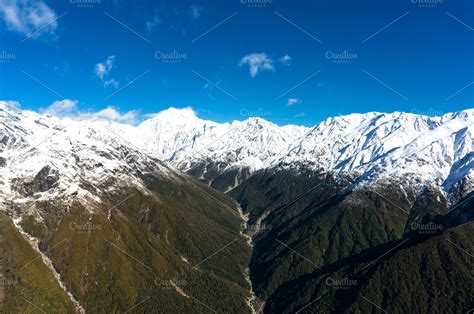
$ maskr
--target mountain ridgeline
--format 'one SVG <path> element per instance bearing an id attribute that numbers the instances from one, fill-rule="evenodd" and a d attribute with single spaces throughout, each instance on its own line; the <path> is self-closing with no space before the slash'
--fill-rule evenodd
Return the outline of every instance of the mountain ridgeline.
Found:
<path id="1" fill-rule="evenodd" d="M 367 113 L 330 118 L 311 128 L 293 125 L 279 126 L 259 118 L 224 123 L 202 120 L 190 109 L 168 109 L 136 126 L 100 120 L 62 119 L 19 109 L 0 101 L 0 312 L 72 312 L 243 313 L 464 313 L 474 308 L 472 259 L 474 250 L 474 200 L 473 196 L 474 158 L 474 109 L 433 117 L 404 113 Z"/>

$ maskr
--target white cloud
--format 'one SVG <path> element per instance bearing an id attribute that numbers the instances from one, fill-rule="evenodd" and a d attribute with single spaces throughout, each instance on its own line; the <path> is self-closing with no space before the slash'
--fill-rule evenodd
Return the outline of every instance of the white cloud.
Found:
<path id="1" fill-rule="evenodd" d="M 44 113 L 49 114 L 59 117 L 64 117 L 73 115 L 76 111 L 77 109 L 77 105 L 78 101 L 76 100 L 62 99 L 64 100 L 58 100 L 52 103 L 50 106 L 40 112 Z"/>
<path id="2" fill-rule="evenodd" d="M 147 23 L 146 24 L 148 33 L 151 34 L 156 28 L 160 22 L 160 20 L 156 11 L 152 19 L 153 20 L 147 21 Z"/>
<path id="3" fill-rule="evenodd" d="M 108 75 L 111 70 L 112 70 L 115 58 L 115 56 L 109 56 L 105 62 L 103 63 L 97 63 L 95 66 L 95 72 L 97 76 L 101 79 L 102 79 L 107 75 Z"/>
<path id="4" fill-rule="evenodd" d="M 37 37 L 41 34 L 46 33 L 54 34 L 55 31 L 58 25 L 56 20 L 58 18 L 55 12 L 43 2 L 38 0 L 0 0 L 0 13 L 2 18 L 8 29 L 28 36 Z"/>
<path id="5" fill-rule="evenodd" d="M 17 101 L 10 101 L 0 100 L 0 108 L 18 108 L 20 107 L 20 103 Z"/>
<path id="6" fill-rule="evenodd" d="M 107 86 L 111 86 L 115 88 L 118 88 L 119 82 L 112 78 L 110 79 L 109 79 L 105 81 L 104 82 L 104 86 L 109 87 Z"/>
<path id="7" fill-rule="evenodd" d="M 102 119 L 131 124 L 136 124 L 138 117 L 138 112 L 134 110 L 128 111 L 121 114 L 119 110 L 112 106 L 107 106 L 106 108 L 96 112 L 83 112 L 79 111 L 77 106 L 78 102 L 77 100 L 62 99 L 64 100 L 58 100 L 52 103 L 50 106 L 43 110 L 40 109 L 41 113 L 50 114 L 59 118 L 70 118 L 74 120 L 95 119 Z"/>
<path id="8" fill-rule="evenodd" d="M 297 98 L 289 98 L 287 101 L 287 105 L 289 106 L 301 103 L 302 102 L 301 99 Z"/>
<path id="9" fill-rule="evenodd" d="M 265 53 L 253 53 L 243 57 L 240 62 L 239 66 L 245 65 L 245 64 L 249 65 L 250 74 L 252 78 L 256 76 L 258 72 L 264 71 L 265 70 L 269 70 L 274 71 L 273 60 L 268 57 Z"/>
<path id="10" fill-rule="evenodd" d="M 280 58 L 279 60 L 282 64 L 287 65 L 291 64 L 292 59 L 289 55 L 285 55 L 281 57 Z"/>
<path id="11" fill-rule="evenodd" d="M 138 116 L 138 112 L 135 110 L 128 111 L 124 113 L 120 113 L 116 108 L 112 106 L 108 106 L 108 107 L 104 109 L 94 113 L 82 114 L 80 117 L 84 118 L 85 117 L 95 118 L 109 120 L 123 123 L 132 124 L 136 124 Z"/>
<path id="12" fill-rule="evenodd" d="M 119 84 L 119 82 L 112 78 L 107 78 L 114 67 L 115 57 L 116 56 L 109 56 L 105 62 L 101 63 L 97 63 L 95 66 L 94 71 L 97 77 L 98 77 L 102 80 L 105 87 L 111 86 L 115 88 L 117 88 Z"/>
<path id="13" fill-rule="evenodd" d="M 95 66 L 95 72 L 97 76 L 101 79 L 103 79 L 107 71 L 105 65 L 102 63 L 97 63 Z"/>
<path id="14" fill-rule="evenodd" d="M 42 114 L 49 114 L 62 119 L 67 118 L 74 120 L 92 120 L 96 119 L 101 120 L 107 120 L 134 125 L 143 120 L 148 115 L 140 115 L 138 110 L 132 110 L 121 113 L 117 108 L 110 105 L 104 109 L 97 111 L 80 111 L 78 107 L 79 100 L 62 99 L 53 102 L 51 105 L 44 109 L 38 110 Z M 4 101 L 0 100 L 0 107 L 15 108 L 19 109 L 21 106 L 19 102 L 15 101 Z"/>
<path id="15" fill-rule="evenodd" d="M 195 5 L 193 5 L 189 7 L 189 11 L 192 18 L 195 19 L 195 20 L 200 18 L 202 11 L 202 7 Z"/>

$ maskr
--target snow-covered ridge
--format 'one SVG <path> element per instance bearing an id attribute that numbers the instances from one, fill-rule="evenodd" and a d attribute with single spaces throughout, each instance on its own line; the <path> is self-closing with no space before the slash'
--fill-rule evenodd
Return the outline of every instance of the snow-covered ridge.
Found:
<path id="1" fill-rule="evenodd" d="M 312 129 L 310 133 L 303 137 L 291 147 L 286 155 L 278 159 L 276 163 L 287 167 L 295 163 L 310 165 L 328 170 L 346 172 L 354 172 L 369 179 L 383 176 L 400 177 L 409 175 L 424 181 L 430 181 L 439 185 L 443 184 L 455 167 L 459 167 L 463 171 L 457 171 L 458 176 L 451 177 L 448 185 L 444 185 L 446 190 L 463 178 L 472 183 L 474 171 L 472 167 L 474 138 L 474 109 L 433 117 L 397 112 L 389 114 L 381 113 L 356 114 L 328 119 Z"/>
<path id="2" fill-rule="evenodd" d="M 104 177 L 101 171 L 126 178 L 127 174 L 119 169 L 131 171 L 133 167 L 121 158 L 106 158 L 107 155 L 118 156 L 117 150 L 125 148 L 140 156 L 137 160 L 144 168 L 148 157 L 155 157 L 175 168 L 185 171 L 204 165 L 204 174 L 209 163 L 217 165 L 213 170 L 217 175 L 233 169 L 246 169 L 251 173 L 261 169 L 277 168 L 296 169 L 307 168 L 340 173 L 354 173 L 368 182 L 384 177 L 399 177 L 430 182 L 442 188 L 447 192 L 454 186 L 462 183 L 465 189 L 472 190 L 473 177 L 474 109 L 465 110 L 434 117 L 401 112 L 387 113 L 372 112 L 364 114 L 354 114 L 330 118 L 311 128 L 293 125 L 279 126 L 260 118 L 250 118 L 244 121 L 221 123 L 200 119 L 191 108 L 179 109 L 173 108 L 163 111 L 135 127 L 129 125 L 97 120 L 78 121 L 57 118 L 9 107 L 6 103 L 0 102 L 0 167 L 3 184 L 17 176 L 37 173 L 50 160 L 63 172 L 76 175 L 88 171 L 99 177 Z M 7 160 L 12 158 L 12 151 L 30 156 L 29 162 L 21 163 Z M 77 158 L 88 161 L 82 164 L 75 162 Z M 7 167 L 1 168 L 2 160 L 6 160 Z M 26 152 L 33 147 L 34 154 Z M 81 169 L 85 164 L 89 170 Z M 72 183 L 67 189 L 74 189 Z"/>
<path id="3" fill-rule="evenodd" d="M 312 128 L 291 125 L 287 126 L 279 126 L 260 118 L 250 118 L 244 121 L 221 124 L 200 119 L 189 109 L 180 110 L 172 108 L 162 112 L 156 117 L 146 121 L 137 127 L 138 133 L 143 135 L 141 144 L 171 165 L 185 171 L 200 164 L 213 163 L 219 164 L 220 173 L 237 168 L 248 168 L 250 172 L 271 168 L 310 168 L 347 174 L 354 173 L 367 182 L 385 177 L 404 178 L 415 181 L 428 182 L 441 187 L 447 192 L 455 185 L 461 182 L 471 191 L 474 174 L 473 166 L 474 128 L 474 109 L 445 114 L 440 116 L 428 116 L 400 112 L 388 113 L 372 112 L 364 114 L 354 114 L 329 118 Z M 135 141 L 140 142 L 139 136 Z"/>
<path id="4" fill-rule="evenodd" d="M 140 175 L 152 172 L 156 175 L 173 179 L 176 174 L 163 163 L 121 137 L 123 133 L 136 132 L 133 126 L 113 124 L 103 121 L 75 121 L 68 119 L 60 119 L 47 115 L 41 115 L 32 111 L 20 110 L 0 101 L 0 203 L 11 201 L 18 203 L 25 203 L 42 200 L 54 200 L 59 197 L 63 200 L 76 198 L 83 202 L 100 202 L 100 195 L 110 186 L 119 186 L 132 185 L 144 188 Z"/>

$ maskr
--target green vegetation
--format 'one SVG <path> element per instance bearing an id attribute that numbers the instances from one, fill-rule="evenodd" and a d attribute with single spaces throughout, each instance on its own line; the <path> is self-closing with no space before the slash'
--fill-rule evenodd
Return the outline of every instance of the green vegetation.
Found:
<path id="1" fill-rule="evenodd" d="M 431 237 L 417 237 L 396 241 L 387 246 L 371 248 L 358 255 L 340 261 L 284 285 L 268 300 L 265 311 L 271 313 L 277 310 L 283 313 L 292 313 L 299 310 L 303 313 L 381 313 L 381 309 L 389 313 L 467 313 L 474 305 L 474 283 L 472 269 L 472 255 L 469 255 L 474 245 L 473 231 L 474 221 L 448 230 L 441 234 Z M 395 248 L 385 255 L 390 248 Z"/>
<path id="2" fill-rule="evenodd" d="M 2 213 L 0 213 L 0 313 L 38 313 L 38 311 L 42 311 L 50 313 L 54 312 L 69 313 L 73 313 L 73 307 L 67 295 L 61 288 L 49 270 L 43 262 L 40 256 L 14 227 L 10 218 Z"/>
<path id="3" fill-rule="evenodd" d="M 254 238 L 255 245 L 251 265 L 251 274 L 254 290 L 259 298 L 266 303 L 264 309 L 265 313 L 294 313 L 315 300 L 314 306 L 306 308 L 306 313 L 359 313 L 376 312 L 380 311 L 362 297 L 373 298 L 373 302 L 391 313 L 412 312 L 427 313 L 432 305 L 436 308 L 446 298 L 452 298 L 453 293 L 448 290 L 455 291 L 464 301 L 451 308 L 455 302 L 439 307 L 447 312 L 458 312 L 474 307 L 468 294 L 472 289 L 472 271 L 468 270 L 469 256 L 456 253 L 449 242 L 438 240 L 427 241 L 428 237 L 440 237 L 447 227 L 459 224 L 451 221 L 453 216 L 442 218 L 447 211 L 446 199 L 438 193 L 427 189 L 416 195 L 408 195 L 399 185 L 388 183 L 369 188 L 347 189 L 348 183 L 342 184 L 327 176 L 320 176 L 314 173 L 273 172 L 265 171 L 254 176 L 230 193 L 250 215 L 250 231 L 259 231 Z M 372 267 L 362 271 L 364 266 L 397 246 L 399 250 L 406 250 L 394 259 L 390 259 L 391 267 L 382 270 Z M 338 283 L 347 279 L 359 282 L 353 287 L 328 287 L 327 279 Z M 472 248 L 472 228 L 462 227 L 460 233 L 467 236 L 470 231 L 471 240 L 461 243 Z M 399 273 L 406 273 L 408 282 L 402 282 L 401 276 L 393 286 L 392 277 L 397 277 Z M 403 292 L 400 301 L 395 301 L 398 289 Z M 451 280 L 465 276 L 458 285 Z M 424 289 L 420 298 L 416 298 L 417 290 Z M 423 226 L 428 226 L 431 230 L 422 230 Z M 441 260 L 445 254 L 448 262 Z M 404 300 L 409 304 L 402 307 Z M 259 218 L 264 218 L 259 225 Z M 413 253 L 413 258 L 406 255 Z M 454 271 L 453 265 L 458 265 Z"/>
<path id="4" fill-rule="evenodd" d="M 56 204 L 38 203 L 39 210 L 46 215 L 41 223 L 28 216 L 23 222 L 23 228 L 40 239 L 42 248 L 46 249 L 61 243 L 48 253 L 66 286 L 88 313 L 125 312 L 136 307 L 137 312 L 172 313 L 208 313 L 212 311 L 239 313 L 250 312 L 245 300 L 249 295 L 249 287 L 245 277 L 245 270 L 249 264 L 251 251 L 245 239 L 240 234 L 241 221 L 234 201 L 225 195 L 195 181 L 186 175 L 172 182 L 156 177 L 147 178 L 147 191 L 130 188 L 116 189 L 103 197 L 104 203 L 86 207 L 75 201 L 64 210 L 59 200 Z M 60 306 L 45 304 L 44 310 L 60 311 Z M 7 309 L 16 309 L 9 302 Z M 66 305 L 70 306 L 66 295 Z"/>
<path id="5" fill-rule="evenodd" d="M 473 222 L 459 223 L 472 216 L 469 211 L 473 204 L 467 201 L 461 212 L 446 213 L 446 200 L 434 191 L 425 190 L 417 195 L 407 196 L 402 188 L 394 184 L 378 185 L 377 190 L 353 189 L 329 176 L 295 172 L 260 172 L 229 193 L 250 215 L 249 234 L 255 234 L 253 255 L 244 237 L 240 234 L 242 223 L 234 201 L 228 196 L 184 175 L 173 177 L 143 175 L 147 189 L 115 186 L 112 181 L 102 184 L 102 203 L 92 202 L 87 205 L 76 200 L 66 205 L 60 199 L 53 203 L 40 202 L 36 204 L 42 220 L 25 215 L 21 227 L 40 240 L 40 249 L 48 255 L 67 289 L 88 313 L 114 313 L 130 311 L 144 313 L 208 313 L 213 312 L 250 313 L 246 300 L 249 296 L 249 285 L 245 278 L 245 270 L 250 263 L 253 288 L 267 313 L 377 313 L 383 310 L 392 313 L 459 313 L 474 308 L 472 270 Z M 10 217 L 1 214 L 0 242 L 0 312 L 47 312 L 74 313 L 71 301 L 39 256 L 14 226 Z M 11 205 L 11 213 L 22 210 Z"/>
<path id="6" fill-rule="evenodd" d="M 263 299 L 269 298 L 282 284 L 314 271 L 318 267 L 333 263 L 341 259 L 358 253 L 367 248 L 400 238 L 403 234 L 408 214 L 402 211 L 393 204 L 368 191 L 347 192 L 330 178 L 280 172 L 271 176 L 265 175 L 253 177 L 240 187 L 232 191 L 232 195 L 251 213 L 252 223 L 263 213 L 269 213 L 264 221 L 265 227 L 255 240 L 255 250 L 251 266 L 254 289 Z M 306 190 L 311 192 L 299 198 Z M 265 188 L 258 189 L 258 185 Z"/>

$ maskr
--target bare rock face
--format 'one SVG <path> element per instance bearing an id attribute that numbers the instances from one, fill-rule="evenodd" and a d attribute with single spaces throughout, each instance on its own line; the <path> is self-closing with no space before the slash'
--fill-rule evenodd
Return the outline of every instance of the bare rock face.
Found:
<path id="1" fill-rule="evenodd" d="M 1 157 L 0 158 L 0 167 L 5 167 L 6 163 L 6 162 L 5 158 Z"/>
<path id="2" fill-rule="evenodd" d="M 0 144 L 5 145 L 9 142 L 8 141 L 9 137 L 5 135 L 4 134 L 0 141 Z"/>
<path id="3" fill-rule="evenodd" d="M 59 182 L 59 174 L 57 170 L 53 169 L 49 166 L 44 166 L 35 176 L 32 181 L 24 181 L 20 179 L 20 182 L 16 182 L 14 185 L 23 196 L 31 196 L 38 192 L 44 192 L 54 188 L 58 186 Z"/>

